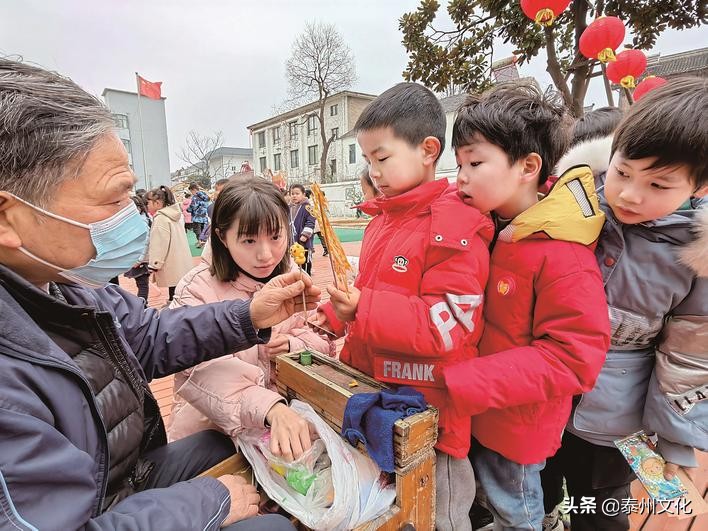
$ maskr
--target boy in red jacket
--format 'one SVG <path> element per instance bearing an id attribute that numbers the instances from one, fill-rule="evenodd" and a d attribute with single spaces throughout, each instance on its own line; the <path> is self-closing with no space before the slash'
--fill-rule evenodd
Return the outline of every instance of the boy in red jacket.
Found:
<path id="1" fill-rule="evenodd" d="M 541 530 L 544 511 L 540 475 L 547 459 L 559 448 L 564 425 L 568 420 L 573 396 L 590 390 L 602 366 L 609 343 L 608 313 L 601 275 L 592 248 L 604 223 L 589 166 L 575 166 L 561 176 L 545 198 L 539 201 L 537 191 L 565 151 L 569 140 L 568 116 L 557 95 L 543 95 L 533 85 L 511 84 L 498 86 L 482 96 L 470 96 L 459 111 L 453 130 L 453 145 L 459 165 L 457 183 L 460 196 L 465 203 L 493 216 L 498 234 L 491 255 L 490 276 L 486 292 L 485 319 L 486 325 L 479 349 L 481 356 L 444 368 L 444 377 L 456 408 L 472 416 L 473 447 L 471 457 L 477 479 L 485 492 L 497 526 L 506 529 Z"/>
<path id="2" fill-rule="evenodd" d="M 330 302 L 320 307 L 318 322 L 327 325 L 340 335 L 348 333 L 340 359 L 381 381 L 416 387 L 440 411 L 436 477 L 437 487 L 436 529 L 471 529 L 468 513 L 474 497 L 475 484 L 472 469 L 467 457 L 470 444 L 470 418 L 451 409 L 441 372 L 446 365 L 476 356 L 483 326 L 481 306 L 488 275 L 488 244 L 493 233 L 491 222 L 476 209 L 465 206 L 446 180 L 435 181 L 435 167 L 444 145 L 446 121 L 442 106 L 431 91 L 415 83 L 401 83 L 384 92 L 365 109 L 356 123 L 357 139 L 370 169 L 370 175 L 382 195 L 360 206 L 366 213 L 377 214 L 366 228 L 360 256 L 360 271 L 348 294 L 329 286 Z"/>

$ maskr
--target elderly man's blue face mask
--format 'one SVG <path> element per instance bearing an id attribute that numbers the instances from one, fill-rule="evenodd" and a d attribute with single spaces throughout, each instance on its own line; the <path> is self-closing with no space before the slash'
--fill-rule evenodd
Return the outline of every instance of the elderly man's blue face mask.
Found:
<path id="1" fill-rule="evenodd" d="M 40 258 L 21 246 L 19 250 L 29 257 L 42 264 L 58 271 L 59 275 L 71 282 L 80 284 L 93 288 L 100 288 L 107 284 L 109 280 L 127 271 L 144 258 L 148 239 L 148 225 L 132 202 L 114 215 L 104 220 L 88 224 L 84 224 L 47 211 L 13 195 L 19 201 L 49 217 L 89 230 L 92 242 L 96 251 L 96 256 L 85 265 L 67 270 Z"/>

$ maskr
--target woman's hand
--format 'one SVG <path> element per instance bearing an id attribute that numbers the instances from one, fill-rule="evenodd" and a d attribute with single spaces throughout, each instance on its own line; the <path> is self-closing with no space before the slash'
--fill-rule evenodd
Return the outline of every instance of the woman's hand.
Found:
<path id="1" fill-rule="evenodd" d="M 290 345 L 289 336 L 282 334 L 276 334 L 271 338 L 270 342 L 266 344 L 267 354 L 272 358 L 282 354 L 290 352 Z"/>
<path id="2" fill-rule="evenodd" d="M 275 455 L 280 456 L 287 461 L 291 461 L 300 457 L 311 447 L 310 425 L 304 418 L 280 401 L 272 407 L 266 415 L 266 420 L 271 427 L 270 451 Z"/>

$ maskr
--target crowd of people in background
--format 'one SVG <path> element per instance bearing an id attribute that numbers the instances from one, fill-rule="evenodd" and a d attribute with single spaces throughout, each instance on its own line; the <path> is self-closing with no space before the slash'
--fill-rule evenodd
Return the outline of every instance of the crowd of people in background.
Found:
<path id="1" fill-rule="evenodd" d="M 223 178 L 215 181 L 213 191 L 209 193 L 201 189 L 198 183 L 191 183 L 179 203 L 170 187 L 162 186 L 150 190 L 136 189 L 132 199 L 150 230 L 150 243 L 144 258 L 123 275 L 135 281 L 139 296 L 147 303 L 151 280 L 156 286 L 169 288 L 167 306 L 172 303 L 177 283 L 192 267 L 192 254 L 190 250 L 190 233 L 194 235 L 194 248 L 203 249 L 210 239 L 216 200 L 230 179 Z M 306 262 L 303 268 L 308 274 L 312 274 L 312 258 L 315 251 L 314 246 L 316 235 L 323 251 L 323 256 L 328 256 L 328 250 L 317 221 L 308 209 L 311 191 L 300 184 L 294 184 L 279 192 L 288 208 L 288 219 L 289 235 L 292 241 L 302 244 L 306 250 Z M 375 195 L 375 189 L 366 169 L 362 172 L 362 187 L 365 199 L 372 199 Z M 117 285 L 119 281 L 116 276 L 111 282 Z"/>

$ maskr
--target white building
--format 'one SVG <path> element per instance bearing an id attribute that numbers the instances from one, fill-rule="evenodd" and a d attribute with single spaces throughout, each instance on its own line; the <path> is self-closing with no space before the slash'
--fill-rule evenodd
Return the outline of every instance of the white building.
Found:
<path id="1" fill-rule="evenodd" d="M 266 169 L 283 172 L 287 177 L 289 183 L 325 182 L 335 182 L 356 179 L 357 170 L 363 162 L 361 152 L 351 131 L 362 111 L 377 96 L 351 91 L 344 91 L 329 97 L 325 103 L 325 128 L 328 136 L 335 136 L 328 152 L 328 163 L 323 176 L 320 166 L 320 156 L 322 152 L 322 143 L 319 128 L 319 121 L 316 116 L 320 104 L 316 101 L 249 126 L 253 148 L 254 169 L 257 174 L 262 174 Z"/>
<path id="2" fill-rule="evenodd" d="M 202 162 L 198 162 L 198 163 L 181 168 L 171 173 L 171 180 L 173 185 L 185 182 L 190 182 L 203 175 L 206 175 L 206 164 Z"/>
<path id="3" fill-rule="evenodd" d="M 112 113 L 117 127 L 117 133 L 127 150 L 131 167 L 138 180 L 135 187 L 149 189 L 162 185 L 170 186 L 171 182 L 168 142 L 164 97 L 159 100 L 153 100 L 145 97 L 141 97 L 142 131 L 141 129 L 137 93 L 107 88 L 101 94 Z M 143 145 L 146 152 L 143 156 Z"/>
<path id="4" fill-rule="evenodd" d="M 467 97 L 467 93 L 462 93 L 439 99 L 446 116 L 446 123 L 445 146 L 437 165 L 436 172 L 436 177 L 441 178 L 445 177 L 451 180 L 456 179 L 457 173 L 457 165 L 454 151 L 452 148 L 452 132 L 458 109 L 462 106 Z M 530 82 L 534 84 L 540 89 L 540 85 L 535 78 L 531 77 L 520 78 L 516 65 L 516 60 L 513 56 L 496 61 L 492 66 L 492 71 L 495 83 L 511 82 L 520 80 Z"/>
<path id="5" fill-rule="evenodd" d="M 237 173 L 241 172 L 242 167 L 246 164 L 254 169 L 253 149 L 249 148 L 221 147 L 213 151 L 208 155 L 209 175 L 212 179 L 212 187 L 216 181 L 220 179 L 228 178 Z"/>

